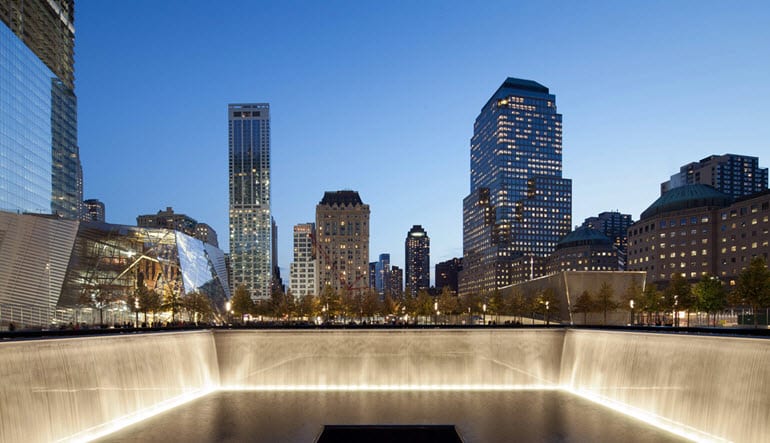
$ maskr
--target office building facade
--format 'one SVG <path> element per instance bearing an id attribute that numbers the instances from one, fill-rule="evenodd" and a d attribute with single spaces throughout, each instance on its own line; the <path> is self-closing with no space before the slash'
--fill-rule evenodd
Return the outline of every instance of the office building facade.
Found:
<path id="1" fill-rule="evenodd" d="M 210 226 L 204 223 L 198 223 L 196 219 L 184 214 L 174 212 L 173 207 L 166 207 L 166 210 L 160 210 L 155 214 L 147 214 L 137 216 L 137 226 L 149 228 L 161 228 L 179 231 L 212 245 L 218 247 L 217 235 L 214 229 Z"/>
<path id="2" fill-rule="evenodd" d="M 290 266 L 290 289 L 292 294 L 296 297 L 303 297 L 307 295 L 315 295 L 319 294 L 316 277 L 316 257 L 313 239 L 315 235 L 315 223 L 296 224 L 293 229 L 293 261 Z"/>
<path id="3" fill-rule="evenodd" d="M 562 116 L 557 111 L 555 99 L 547 87 L 533 81 L 508 78 L 498 89 L 484 106 L 476 119 L 471 144 L 470 166 L 471 174 L 470 194 L 463 200 L 463 270 L 460 274 L 459 294 L 480 293 L 516 283 L 516 276 L 527 274 L 524 270 L 512 269 L 518 265 L 547 257 L 555 249 L 557 242 L 571 231 L 571 180 L 562 177 Z"/>
<path id="4" fill-rule="evenodd" d="M 617 270 L 625 270 L 627 259 L 628 228 L 634 223 L 631 214 L 623 214 L 617 211 L 607 211 L 599 214 L 598 216 L 586 218 L 581 226 L 600 231 L 610 239 L 617 251 L 617 260 L 618 258 Z"/>
<path id="5" fill-rule="evenodd" d="M 547 263 L 547 269 L 548 275 L 565 271 L 618 271 L 618 254 L 612 240 L 600 230 L 584 226 L 576 229 L 558 242 L 555 250 L 551 255 Z"/>
<path id="6" fill-rule="evenodd" d="M 83 212 L 81 220 L 86 221 L 106 222 L 106 209 L 104 203 L 96 199 L 88 199 L 83 202 Z"/>
<path id="7" fill-rule="evenodd" d="M 382 298 L 386 294 L 390 294 L 390 274 L 391 270 L 390 263 L 390 254 L 384 253 L 380 254 L 375 266 L 375 284 L 374 288 Z"/>
<path id="8" fill-rule="evenodd" d="M 708 185 L 736 199 L 758 193 L 768 189 L 768 168 L 760 168 L 758 157 L 732 154 L 712 155 L 697 162 L 692 162 L 681 167 L 679 172 L 671 176 L 670 180 L 661 184 L 661 195 L 674 188 L 694 184 L 703 184 Z"/>
<path id="9" fill-rule="evenodd" d="M 230 253 L 233 278 L 232 284 L 234 289 L 242 285 L 250 292 L 252 299 L 266 299 L 270 297 L 273 278 L 270 178 L 270 113 L 269 104 L 263 103 L 254 104 L 229 104 L 228 109 L 229 153 L 229 209 L 230 231 Z"/>
<path id="10" fill-rule="evenodd" d="M 415 298 L 419 290 L 430 288 L 430 240 L 428 235 L 421 225 L 413 225 L 407 235 L 405 242 L 405 279 L 406 277 L 405 289 L 406 293 Z"/>
<path id="11" fill-rule="evenodd" d="M 0 166 L 0 210 L 56 215 L 70 219 L 79 219 L 82 211 L 82 173 L 77 142 L 77 102 L 74 90 L 74 5 L 72 0 L 26 0 L 0 2 L 0 110 L 0 150 L 3 154 Z"/>
<path id="12" fill-rule="evenodd" d="M 349 190 L 326 192 L 316 208 L 316 236 L 318 256 L 318 284 L 321 292 L 328 284 L 337 292 L 342 290 L 359 291 L 369 287 L 369 224 L 370 212 L 369 205 L 363 203 L 357 192 Z"/>
<path id="13" fill-rule="evenodd" d="M 391 298 L 395 299 L 399 299 L 403 297 L 403 270 L 397 266 L 392 266 L 390 273 L 390 294 Z"/>
<path id="14" fill-rule="evenodd" d="M 660 284 L 666 284 L 675 273 L 695 282 L 705 275 L 714 275 L 733 287 L 739 273 L 746 268 L 753 257 L 761 257 L 767 261 L 770 257 L 770 191 L 765 191 L 735 200 L 730 196 L 706 185 L 697 184 L 683 186 L 672 189 L 659 198 L 642 213 L 639 220 L 629 228 L 629 270 L 647 271 L 648 280 Z"/>
<path id="15" fill-rule="evenodd" d="M 436 264 L 435 269 L 435 287 L 437 291 L 442 291 L 444 287 L 447 287 L 456 294 L 458 293 L 458 277 L 459 273 L 462 269 L 462 258 L 452 258 L 452 259 Z"/>

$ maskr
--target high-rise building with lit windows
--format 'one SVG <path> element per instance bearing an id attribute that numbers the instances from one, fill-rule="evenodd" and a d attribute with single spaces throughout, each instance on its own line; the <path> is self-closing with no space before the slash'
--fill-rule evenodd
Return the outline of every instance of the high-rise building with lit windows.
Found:
<path id="1" fill-rule="evenodd" d="M 232 288 L 244 285 L 254 299 L 270 297 L 273 271 L 272 262 L 272 251 L 270 179 L 270 110 L 267 102 L 253 104 L 230 104 L 228 108 L 229 130 L 229 189 L 230 257 L 233 277 Z"/>
<path id="2" fill-rule="evenodd" d="M 661 195 L 675 188 L 693 184 L 703 184 L 711 186 L 719 191 L 729 195 L 736 199 L 758 193 L 768 189 L 768 168 L 760 168 L 758 157 L 732 154 L 712 155 L 702 159 L 698 162 L 689 163 L 681 167 L 679 172 L 671 176 L 669 180 L 661 184 Z"/>
<path id="3" fill-rule="evenodd" d="M 483 107 L 474 124 L 470 160 L 471 180 L 470 193 L 463 201 L 463 270 L 460 274 L 459 289 L 461 294 L 486 291 L 516 283 L 515 275 L 531 275 L 531 266 L 521 272 L 514 270 L 514 265 L 541 261 L 555 249 L 557 242 L 571 231 L 571 180 L 562 177 L 562 116 L 557 112 L 555 97 L 548 88 L 534 81 L 507 78 Z"/>
<path id="4" fill-rule="evenodd" d="M 296 297 L 303 297 L 309 294 L 314 295 L 320 294 L 316 282 L 316 259 L 313 239 L 315 235 L 315 223 L 304 223 L 295 225 L 293 229 L 293 261 L 290 265 L 290 289 L 292 294 Z"/>
<path id="5" fill-rule="evenodd" d="M 0 154 L 0 210 L 56 215 L 69 219 L 81 218 L 83 181 L 77 141 L 77 101 L 74 90 L 74 0 L 2 0 L 0 4 Z"/>
<path id="6" fill-rule="evenodd" d="M 405 242 L 405 272 L 406 284 L 405 289 L 407 293 L 413 297 L 416 297 L 419 290 L 430 288 L 430 240 L 426 232 L 421 225 L 414 225 L 408 233 Z"/>
<path id="7" fill-rule="evenodd" d="M 336 291 L 349 290 L 358 292 L 369 287 L 370 264 L 369 259 L 369 222 L 370 212 L 369 205 L 363 203 L 357 191 L 341 190 L 332 192 L 325 192 L 323 198 L 316 207 L 316 235 L 318 259 L 317 274 L 318 283 L 321 293 L 328 284 Z"/>

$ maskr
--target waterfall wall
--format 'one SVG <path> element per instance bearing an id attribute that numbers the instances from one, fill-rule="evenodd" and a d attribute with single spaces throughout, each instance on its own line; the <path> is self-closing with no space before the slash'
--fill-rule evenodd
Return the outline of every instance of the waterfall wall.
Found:
<path id="1" fill-rule="evenodd" d="M 221 384 L 223 388 L 311 389 L 316 388 L 424 389 L 441 387 L 476 389 L 481 388 L 554 387 L 558 386 L 564 330 L 444 330 L 287 331 L 216 331 L 215 336 L 220 369 Z"/>
<path id="2" fill-rule="evenodd" d="M 770 432 L 770 341 L 763 339 L 665 334 L 577 330 L 568 330 L 565 336 L 561 375 L 562 386 L 578 394 L 641 417 L 660 426 L 697 440 L 725 440 L 741 442 L 766 441 Z"/>
<path id="3" fill-rule="evenodd" d="M 213 337 L 210 331 L 23 341 L 0 343 L 0 442 L 46 442 L 64 439 L 85 439 L 103 434 L 128 421 L 140 419 L 148 413 L 207 392 L 218 385 L 218 369 Z"/>
<path id="4" fill-rule="evenodd" d="M 770 341 L 761 339 L 584 330 L 487 329 L 435 330 L 244 330 L 204 331 L 7 342 L 0 345 L 0 442 L 35 442 L 91 438 L 216 389 L 381 389 L 385 390 L 452 389 L 541 389 L 562 388 L 698 440 L 766 441 L 770 428 Z"/>

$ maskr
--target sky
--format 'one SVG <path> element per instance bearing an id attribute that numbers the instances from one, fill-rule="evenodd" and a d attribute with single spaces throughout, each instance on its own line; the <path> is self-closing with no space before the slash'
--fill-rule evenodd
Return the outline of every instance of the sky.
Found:
<path id="1" fill-rule="evenodd" d="M 713 154 L 735 153 L 760 157 L 760 166 L 770 166 L 770 2 L 657 1 L 627 2 L 309 1 L 262 1 L 136 0 L 130 1 L 77 0 L 75 10 L 79 148 L 84 172 L 84 197 L 104 201 L 108 222 L 134 225 L 138 214 L 152 214 L 169 206 L 215 228 L 222 249 L 228 251 L 228 103 L 270 102 L 271 109 L 271 209 L 278 226 L 279 265 L 287 283 L 292 255 L 292 227 L 315 219 L 315 208 L 326 190 L 355 189 L 370 208 L 370 262 L 381 253 L 391 253 L 391 264 L 404 267 L 404 238 L 413 224 L 423 225 L 431 239 L 431 265 L 462 254 L 462 200 L 469 192 L 470 138 L 480 109 L 508 76 L 534 80 L 549 88 L 563 117 L 563 176 L 573 180 L 573 225 L 606 210 L 630 213 L 634 219 L 659 196 L 659 186 L 683 165 Z"/>

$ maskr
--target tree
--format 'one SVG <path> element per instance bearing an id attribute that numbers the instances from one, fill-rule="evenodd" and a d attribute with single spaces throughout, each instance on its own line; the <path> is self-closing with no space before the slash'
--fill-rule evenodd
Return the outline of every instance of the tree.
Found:
<path id="1" fill-rule="evenodd" d="M 686 310 L 688 313 L 688 327 L 689 325 L 689 311 L 693 305 L 692 289 L 690 283 L 679 273 L 674 273 L 666 288 L 663 293 L 664 297 L 664 308 L 674 313 L 674 326 L 679 326 L 678 313 L 681 310 Z"/>
<path id="2" fill-rule="evenodd" d="M 524 295 L 518 288 L 514 288 L 510 296 L 506 301 L 507 307 L 508 312 L 512 315 L 518 318 L 518 322 L 521 323 L 524 315 L 525 315 L 531 312 L 529 308 L 529 303 L 527 299 Z"/>
<path id="3" fill-rule="evenodd" d="M 608 311 L 613 311 L 617 309 L 619 305 L 613 298 L 614 290 L 612 286 L 606 282 L 602 282 L 596 298 L 596 305 L 599 311 L 603 312 L 603 324 L 607 325 L 607 315 Z"/>
<path id="4" fill-rule="evenodd" d="M 251 314 L 255 309 L 254 303 L 250 296 L 248 291 L 244 285 L 240 285 L 236 288 L 231 300 L 231 309 L 242 322 L 244 314 Z"/>
<path id="5" fill-rule="evenodd" d="M 394 315 L 398 315 L 399 311 L 399 303 L 392 298 L 390 294 L 386 294 L 382 305 L 382 309 L 383 315 L 387 316 Z"/>
<path id="6" fill-rule="evenodd" d="M 499 321 L 499 315 L 504 309 L 504 303 L 502 295 L 499 289 L 495 289 L 490 296 L 487 301 L 487 312 L 491 315 L 495 316 L 495 322 Z"/>
<path id="7" fill-rule="evenodd" d="M 654 284 L 647 284 L 642 295 L 642 304 L 641 309 L 648 314 L 648 323 L 652 323 L 653 315 L 654 313 L 655 323 L 659 323 L 659 313 L 661 312 L 663 305 L 663 297 L 661 293 Z"/>
<path id="8" fill-rule="evenodd" d="M 705 311 L 709 317 L 713 313 L 713 325 L 716 326 L 717 314 L 725 309 L 727 305 L 727 293 L 722 282 L 716 276 L 704 275 L 701 280 L 693 287 L 693 291 L 698 309 Z M 707 316 L 707 324 L 709 319 Z"/>
<path id="9" fill-rule="evenodd" d="M 99 323 L 103 325 L 103 310 L 110 304 L 116 300 L 115 295 L 110 291 L 99 289 L 90 294 L 86 293 L 81 293 L 80 302 L 83 305 L 99 311 Z M 95 320 L 92 316 L 92 323 Z"/>
<path id="10" fill-rule="evenodd" d="M 163 291 L 162 303 L 160 307 L 162 309 L 171 311 L 172 315 L 171 319 L 172 323 L 175 321 L 175 316 L 182 304 L 180 292 L 177 287 L 177 281 L 172 283 L 168 283 L 164 286 Z"/>
<path id="11" fill-rule="evenodd" d="M 455 316 L 460 313 L 460 306 L 458 298 L 448 286 L 444 286 L 441 293 L 438 298 L 438 304 L 439 310 L 443 313 L 448 316 L 450 315 Z"/>
<path id="12" fill-rule="evenodd" d="M 152 312 L 153 314 L 161 308 L 162 302 L 162 297 L 160 293 L 154 290 L 145 289 L 139 291 L 138 296 L 139 309 L 144 315 L 144 321 L 147 322 L 147 316 L 148 312 Z"/>
<path id="13" fill-rule="evenodd" d="M 428 292 L 424 289 L 420 289 L 414 304 L 413 312 L 417 317 L 422 316 L 428 317 L 435 313 L 434 308 L 434 301 Z"/>
<path id="14" fill-rule="evenodd" d="M 205 295 L 195 290 L 194 292 L 187 294 L 181 301 L 182 306 L 191 313 L 194 321 L 197 325 L 200 321 L 205 321 L 213 312 L 213 308 L 211 304 L 211 300 Z"/>
<path id="15" fill-rule="evenodd" d="M 757 256 L 752 259 L 748 267 L 742 271 L 738 276 L 736 286 L 733 292 L 737 300 L 751 308 L 753 315 L 755 328 L 758 327 L 758 313 L 761 308 L 770 306 L 770 270 L 762 257 Z"/>
<path id="16" fill-rule="evenodd" d="M 559 308 L 559 301 L 557 297 L 556 292 L 553 288 L 546 288 L 538 293 L 534 307 L 535 310 L 542 314 L 546 324 L 549 324 L 551 312 L 558 312 Z"/>
<path id="17" fill-rule="evenodd" d="M 361 313 L 363 317 L 370 319 L 382 311 L 382 305 L 380 301 L 379 295 L 374 289 L 370 288 L 364 292 L 363 298 L 361 304 Z"/>
<path id="18" fill-rule="evenodd" d="M 341 301 L 339 296 L 332 286 L 327 284 L 324 287 L 319 298 L 319 302 L 322 312 L 325 316 L 324 321 L 329 321 L 329 319 L 335 316 L 340 310 Z"/>
<path id="19" fill-rule="evenodd" d="M 584 290 L 578 297 L 572 307 L 572 313 L 582 313 L 584 316 L 584 320 L 583 324 L 587 324 L 587 313 L 592 312 L 595 310 L 596 301 L 593 298 L 588 290 Z"/>
<path id="20" fill-rule="evenodd" d="M 312 293 L 308 293 L 300 297 L 296 304 L 296 310 L 297 316 L 302 318 L 306 318 L 311 322 L 313 317 L 318 314 L 318 298 L 311 294 Z"/>

